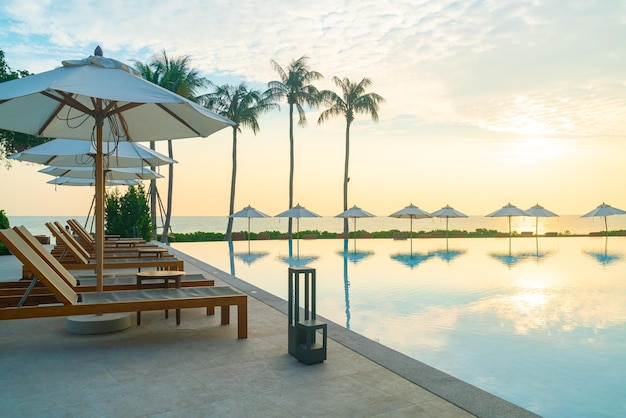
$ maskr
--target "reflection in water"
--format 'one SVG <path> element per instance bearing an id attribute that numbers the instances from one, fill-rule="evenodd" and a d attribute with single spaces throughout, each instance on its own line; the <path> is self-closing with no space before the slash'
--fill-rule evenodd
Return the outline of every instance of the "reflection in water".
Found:
<path id="1" fill-rule="evenodd" d="M 606 266 L 610 264 L 623 258 L 623 254 L 614 252 L 608 252 L 608 236 L 605 236 L 605 243 L 603 251 L 596 251 L 592 250 L 582 251 L 586 254 L 591 256 L 595 258 L 600 265 Z"/>
<path id="2" fill-rule="evenodd" d="M 238 258 L 248 265 L 252 264 L 258 260 L 270 254 L 266 251 L 258 251 L 256 252 L 246 252 L 234 253 L 234 256 Z"/>
<path id="3" fill-rule="evenodd" d="M 439 250 L 434 252 L 433 254 L 438 257 L 447 262 L 448 264 L 456 258 L 466 253 L 467 251 L 468 250 L 457 249 L 453 249 L 451 250 L 446 248 L 445 250 Z"/>
<path id="4" fill-rule="evenodd" d="M 389 256 L 394 260 L 398 261 L 412 269 L 431 258 L 435 255 L 433 254 L 411 253 L 396 253 Z"/>
<path id="5" fill-rule="evenodd" d="M 355 250 L 349 252 L 348 245 L 348 240 L 344 238 L 343 251 L 338 251 L 337 254 L 343 257 L 343 266 L 344 288 L 344 292 L 346 311 L 345 309 L 346 317 L 346 328 L 350 330 L 350 310 L 349 287 L 348 260 L 349 261 L 355 264 L 364 259 L 374 254 L 374 251 L 357 251 L 355 245 Z"/>
<path id="6" fill-rule="evenodd" d="M 489 256 L 505 264 L 510 268 L 516 265 L 520 262 L 525 260 L 534 258 L 538 261 L 542 260 L 550 254 L 550 252 L 531 251 L 531 252 L 503 253 L 497 253 L 495 252 L 489 253 Z"/>
<path id="7" fill-rule="evenodd" d="M 287 263 L 291 267 L 304 267 L 320 258 L 318 256 L 312 255 L 308 256 L 300 255 L 294 256 L 279 256 L 278 259 L 283 262 Z"/>

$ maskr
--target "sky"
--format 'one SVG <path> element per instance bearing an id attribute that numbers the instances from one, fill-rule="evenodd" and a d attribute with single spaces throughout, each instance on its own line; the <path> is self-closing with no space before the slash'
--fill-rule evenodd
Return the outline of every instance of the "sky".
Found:
<path id="1" fill-rule="evenodd" d="M 335 89 L 332 76 L 358 81 L 367 76 L 373 83 L 368 90 L 384 97 L 377 123 L 360 114 L 351 127 L 349 203 L 384 217 L 412 203 L 430 212 L 448 204 L 469 215 L 485 215 L 509 203 L 525 209 L 538 203 L 559 214 L 584 214 L 603 202 L 626 210 L 626 195 L 623 191 L 626 163 L 626 0 L 590 1 L 562 0 L 542 1 L 362 0 L 357 3 L 344 0 L 187 1 L 181 2 L 64 0 L 56 1 L 3 0 L 0 4 L 0 46 L 11 69 L 43 72 L 59 66 L 62 60 L 85 58 L 100 44 L 105 56 L 128 63 L 149 61 L 163 50 L 171 57 L 190 55 L 192 67 L 216 84 L 247 82 L 250 87 L 262 90 L 279 76 L 270 65 L 273 59 L 284 68 L 293 60 L 307 55 L 311 68 L 325 77 L 314 85 L 321 89 Z M 260 116 L 257 136 L 245 128 L 239 136 L 236 211 L 249 204 L 271 216 L 288 209 L 289 142 L 287 105 L 283 102 L 280 110 Z M 316 124 L 323 107 L 307 110 L 307 126 L 295 128 L 294 201 L 324 216 L 334 216 L 343 210 L 343 175 L 345 152 L 345 118 Z M 231 175 L 232 130 L 228 128 L 208 137 L 174 141 L 174 216 L 228 216 Z M 36 171 L 43 167 L 14 161 L 9 169 L 0 166 L 1 206 L 9 216 L 41 216 L 86 215 L 93 191 L 86 187 L 55 187 L 45 183 L 52 178 Z M 162 200 L 167 196 L 167 180 L 158 180 Z M 157 150 L 167 154 L 166 143 L 157 143 Z"/>

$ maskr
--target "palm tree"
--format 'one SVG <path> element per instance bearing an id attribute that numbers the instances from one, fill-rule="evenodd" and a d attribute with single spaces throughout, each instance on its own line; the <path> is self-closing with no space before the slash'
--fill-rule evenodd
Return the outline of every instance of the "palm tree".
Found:
<path id="1" fill-rule="evenodd" d="M 368 78 L 364 78 L 358 83 L 353 83 L 347 78 L 341 79 L 337 77 L 333 77 L 333 81 L 335 85 L 341 88 L 341 96 L 331 91 L 325 90 L 320 93 L 322 100 L 328 104 L 329 108 L 323 111 L 319 117 L 318 124 L 337 116 L 344 116 L 346 119 L 346 131 L 345 160 L 343 190 L 343 203 L 344 211 L 348 209 L 348 187 L 349 177 L 348 173 L 349 163 L 350 137 L 350 128 L 356 114 L 367 114 L 371 116 L 372 120 L 377 121 L 378 117 L 379 104 L 384 103 L 384 98 L 375 93 L 365 93 L 366 88 L 370 86 L 373 82 Z M 344 218 L 344 234 L 349 233 L 348 219 Z"/>
<path id="2" fill-rule="evenodd" d="M 229 215 L 234 214 L 236 177 L 237 169 L 237 133 L 240 133 L 242 127 L 249 127 L 255 135 L 259 131 L 258 116 L 262 113 L 279 106 L 270 100 L 269 92 L 263 92 L 256 90 L 248 89 L 245 83 L 241 83 L 237 86 L 225 85 L 216 87 L 214 92 L 199 97 L 199 100 L 204 106 L 236 123 L 233 130 L 232 167 L 231 188 L 229 210 Z M 229 217 L 228 224 L 225 236 L 225 240 L 230 241 L 232 232 L 233 218 Z"/>
<path id="3" fill-rule="evenodd" d="M 272 81 L 268 83 L 271 100 L 277 100 L 282 98 L 286 98 L 289 108 L 289 128 L 290 150 L 289 193 L 289 208 L 293 207 L 294 150 L 293 123 L 293 115 L 294 107 L 297 109 L 299 118 L 297 123 L 301 126 L 305 126 L 307 122 L 303 104 L 307 104 L 311 107 L 316 107 L 319 103 L 319 90 L 311 84 L 311 82 L 323 78 L 321 74 L 315 71 L 310 70 L 307 56 L 302 56 L 301 58 L 292 61 L 288 67 L 284 69 L 277 63 L 273 59 L 271 62 L 274 69 L 279 75 L 280 81 Z M 288 228 L 288 234 L 291 238 L 292 230 L 292 219 L 289 217 Z"/>
<path id="4" fill-rule="evenodd" d="M 190 57 L 187 55 L 171 59 L 163 49 L 160 56 L 156 56 L 148 63 L 135 62 L 136 69 L 141 73 L 142 77 L 151 82 L 191 100 L 194 100 L 197 90 L 207 85 L 208 81 L 206 78 L 202 77 L 197 69 L 190 68 Z M 173 181 L 174 169 L 171 163 L 169 167 L 167 205 L 166 214 L 161 241 L 167 243 L 170 226 L 172 207 Z M 154 224 L 154 229 L 156 232 L 156 181 L 152 179 L 151 186 L 151 207 L 152 217 Z M 173 152 L 172 141 L 168 139 L 168 153 L 170 158 L 173 158 Z M 152 141 L 149 146 L 154 149 L 154 141 Z"/>

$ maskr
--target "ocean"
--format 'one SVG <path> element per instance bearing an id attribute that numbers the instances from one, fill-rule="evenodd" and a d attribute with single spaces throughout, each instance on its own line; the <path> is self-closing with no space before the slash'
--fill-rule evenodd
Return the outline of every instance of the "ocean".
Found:
<path id="1" fill-rule="evenodd" d="M 582 218 L 578 215 L 565 215 L 554 218 L 538 218 L 538 233 L 552 232 L 575 235 L 587 235 L 591 232 L 604 231 L 604 217 Z M 206 216 L 174 216 L 171 223 L 172 231 L 176 233 L 205 232 L 225 232 L 228 221 L 228 217 Z M 449 229 L 465 230 L 471 232 L 481 228 L 508 232 L 508 218 L 493 218 L 482 216 L 470 216 L 466 218 L 449 219 Z M 85 226 L 86 216 L 7 216 L 11 226 L 24 225 L 34 234 L 50 235 L 45 226 L 45 222 L 58 221 L 65 225 L 67 218 L 75 218 Z M 410 220 L 382 217 L 356 219 L 356 230 L 365 230 L 371 232 L 396 229 L 409 232 Z M 300 230 L 315 230 L 339 233 L 343 228 L 343 219 L 332 217 L 321 217 L 319 218 L 301 218 L 299 224 Z M 250 232 L 276 231 L 286 232 L 288 227 L 288 218 L 250 218 Z M 446 220 L 439 218 L 413 220 L 413 232 L 446 229 Z M 511 217 L 511 231 L 535 231 L 536 217 Z M 608 230 L 626 230 L 626 215 L 615 215 L 607 218 Z M 248 218 L 235 218 L 233 231 L 248 231 Z M 87 222 L 87 228 L 93 230 L 91 217 Z M 354 229 L 354 222 L 350 218 L 350 231 Z M 298 221 L 294 219 L 293 226 L 295 232 Z"/>

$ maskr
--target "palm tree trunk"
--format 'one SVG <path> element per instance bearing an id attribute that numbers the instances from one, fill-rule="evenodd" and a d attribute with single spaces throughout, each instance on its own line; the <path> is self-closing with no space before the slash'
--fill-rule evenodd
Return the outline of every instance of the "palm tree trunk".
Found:
<path id="1" fill-rule="evenodd" d="M 153 226 L 152 233 L 152 239 L 154 242 L 157 238 L 157 198 L 156 179 L 152 179 L 150 182 L 150 203 L 152 226 Z M 150 149 L 155 151 L 155 141 L 150 141 Z M 150 169 L 154 170 L 156 168 L 151 165 Z"/>
<path id="2" fill-rule="evenodd" d="M 172 208 L 173 186 L 173 181 L 174 165 L 169 163 L 168 193 L 166 216 L 163 231 L 161 238 L 161 242 L 168 243 L 168 238 L 170 227 L 171 216 Z M 170 158 L 173 159 L 173 152 L 172 141 L 168 139 L 168 153 Z"/>
<path id="3" fill-rule="evenodd" d="M 233 127 L 233 139 L 232 162 L 232 167 L 231 188 L 229 210 L 229 216 L 232 215 L 234 213 L 235 193 L 236 180 L 237 166 L 237 127 Z M 228 222 L 225 238 L 226 241 L 231 241 L 232 237 L 233 218 L 229 217 Z"/>
<path id="4" fill-rule="evenodd" d="M 343 208 L 345 212 L 348 208 L 348 187 L 349 177 L 348 173 L 349 163 L 349 155 L 350 143 L 349 138 L 350 122 L 348 121 L 346 125 L 346 138 L 345 161 L 344 173 L 343 196 Z M 348 235 L 349 231 L 348 218 L 344 218 L 344 229 L 343 233 Z"/>
<path id="5" fill-rule="evenodd" d="M 293 126 L 293 104 L 290 104 L 290 113 L 289 117 L 290 123 L 289 127 L 290 143 L 290 163 L 289 186 L 289 208 L 293 208 L 293 189 L 294 167 L 294 149 Z M 292 235 L 292 218 L 288 218 L 288 235 L 290 239 Z"/>

